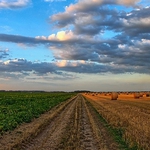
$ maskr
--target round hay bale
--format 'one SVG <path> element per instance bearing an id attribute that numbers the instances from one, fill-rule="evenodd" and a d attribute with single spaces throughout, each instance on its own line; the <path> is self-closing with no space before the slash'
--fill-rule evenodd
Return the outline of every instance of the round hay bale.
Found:
<path id="1" fill-rule="evenodd" d="M 149 97 L 150 95 L 150 93 L 146 93 L 146 97 Z"/>
<path id="2" fill-rule="evenodd" d="M 134 93 L 134 97 L 135 99 L 139 99 L 140 98 L 140 94 L 138 93 Z"/>
<path id="3" fill-rule="evenodd" d="M 114 92 L 112 92 L 111 95 L 111 100 L 117 100 L 118 96 L 118 93 Z"/>
<path id="4" fill-rule="evenodd" d="M 144 94 L 142 93 L 140 93 L 140 97 L 143 97 Z"/>

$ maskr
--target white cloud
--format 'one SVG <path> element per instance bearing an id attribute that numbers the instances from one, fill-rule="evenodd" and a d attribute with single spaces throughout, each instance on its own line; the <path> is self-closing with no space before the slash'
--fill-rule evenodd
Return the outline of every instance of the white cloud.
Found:
<path id="1" fill-rule="evenodd" d="M 12 63 L 16 64 L 16 66 L 19 64 L 23 64 L 27 61 L 25 59 L 21 58 L 19 59 L 7 60 L 3 62 L 5 65 L 8 65 Z"/>
<path id="2" fill-rule="evenodd" d="M 83 11 L 91 7 L 92 6 L 97 6 L 102 4 L 104 0 L 83 0 L 79 1 L 79 2 L 75 4 L 71 4 L 70 6 L 66 7 L 66 12 L 72 12 L 79 11 Z"/>
<path id="3" fill-rule="evenodd" d="M 126 45 L 122 44 L 120 44 L 119 43 L 118 48 L 123 49 L 125 49 Z"/>
<path id="4" fill-rule="evenodd" d="M 67 31 L 62 30 L 62 31 L 57 32 L 56 34 L 52 34 L 47 37 L 45 36 L 39 36 L 35 37 L 36 39 L 45 40 L 54 41 L 52 40 L 61 41 L 65 41 L 77 38 L 77 36 L 75 36 L 71 30 Z"/>
<path id="5" fill-rule="evenodd" d="M 37 36 L 34 38 L 42 40 L 46 40 L 48 39 L 44 36 Z"/>
<path id="6" fill-rule="evenodd" d="M 75 4 L 71 4 L 70 6 L 66 7 L 66 12 L 73 12 L 80 11 L 84 11 L 89 9 L 89 10 L 93 7 L 97 7 L 101 5 L 110 4 L 115 4 L 119 5 L 118 4 L 120 5 L 131 6 L 135 5 L 142 0 L 80 0 L 79 2 Z"/>
<path id="7" fill-rule="evenodd" d="M 134 5 L 142 0 L 117 0 L 117 3 L 123 5 L 130 6 Z"/>
<path id="8" fill-rule="evenodd" d="M 135 41 L 137 45 L 137 47 L 149 46 L 148 47 L 150 46 L 150 40 L 146 39 L 142 39 L 136 42 L 137 41 Z M 143 51 L 141 50 L 140 50 L 141 52 Z"/>
<path id="9" fill-rule="evenodd" d="M 55 39 L 60 40 L 58 41 L 63 41 L 73 39 L 74 37 L 73 33 L 70 29 L 70 31 L 61 31 L 57 32 L 56 36 L 55 34 Z M 48 39 L 54 38 L 54 35 L 50 36 L 49 35 Z"/>
<path id="10" fill-rule="evenodd" d="M 1 0 L 0 3 L 0 8 L 11 8 L 11 9 L 15 8 L 13 9 L 17 8 L 24 7 L 28 5 L 30 1 L 31 0 L 18 0 L 14 1 L 14 0 L 13 1 L 7 0 Z"/>
<path id="11" fill-rule="evenodd" d="M 145 44 L 149 44 L 150 46 L 150 40 L 146 39 L 142 39 L 142 43 Z"/>
<path id="12" fill-rule="evenodd" d="M 57 61 L 56 64 L 58 67 L 64 67 L 68 65 L 68 61 L 66 60 L 60 60 L 62 61 Z"/>
<path id="13" fill-rule="evenodd" d="M 10 60 L 8 60 L 2 63 L 5 65 L 8 65 L 10 62 Z"/>
<path id="14" fill-rule="evenodd" d="M 55 62 L 56 66 L 61 67 L 59 68 L 64 67 L 75 67 L 79 66 L 83 64 L 86 64 L 86 61 L 82 60 L 75 61 L 65 60 L 60 60 Z"/>
<path id="15" fill-rule="evenodd" d="M 132 18 L 128 20 L 126 19 L 121 19 L 121 20 L 125 26 L 130 27 L 149 27 L 150 25 L 150 17 L 143 18 L 139 18 L 135 17 L 137 18 Z"/>

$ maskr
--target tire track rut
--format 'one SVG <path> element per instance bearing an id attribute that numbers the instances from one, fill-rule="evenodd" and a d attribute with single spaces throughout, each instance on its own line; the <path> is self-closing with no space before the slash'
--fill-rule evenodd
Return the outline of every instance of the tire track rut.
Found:
<path id="1" fill-rule="evenodd" d="M 62 136 L 62 140 L 58 147 L 58 149 L 63 150 L 111 150 L 118 150 L 119 148 L 118 144 L 114 141 L 110 135 L 107 130 L 99 120 L 96 113 L 92 107 L 82 95 L 79 95 L 77 98 L 76 104 L 73 115 L 70 120 L 70 122 L 66 128 L 66 131 L 63 137 Z"/>
<path id="2" fill-rule="evenodd" d="M 68 124 L 68 120 L 69 120 L 72 113 L 73 113 L 73 109 L 76 102 L 76 99 L 75 99 L 69 103 L 64 109 L 64 110 L 59 113 L 49 124 L 36 138 L 31 140 L 29 143 L 25 143 L 23 144 L 21 149 L 24 150 L 53 150 L 57 149 L 57 146 L 60 141 L 63 134 L 65 130 L 66 125 Z"/>
<path id="3" fill-rule="evenodd" d="M 107 130 L 99 120 L 96 113 L 89 102 L 80 94 L 79 94 L 74 98 L 72 99 L 67 102 L 60 108 L 56 109 L 54 113 L 55 113 L 54 117 L 49 120 L 47 125 L 35 136 L 31 137 L 17 146 L 13 148 L 9 148 L 8 150 L 111 150 L 119 150 L 118 145 L 114 141 L 110 135 Z"/>

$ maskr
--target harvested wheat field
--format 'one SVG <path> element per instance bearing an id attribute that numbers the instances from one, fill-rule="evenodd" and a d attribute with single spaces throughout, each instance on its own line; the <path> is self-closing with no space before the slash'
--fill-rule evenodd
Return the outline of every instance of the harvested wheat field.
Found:
<path id="1" fill-rule="evenodd" d="M 133 94 L 120 93 L 116 96 L 118 100 L 111 100 L 111 93 L 83 93 L 73 97 L 59 104 L 58 105 L 42 115 L 38 118 L 34 119 L 29 123 L 24 123 L 20 125 L 12 131 L 8 131 L 0 136 L 0 150 L 122 150 L 126 150 L 130 149 L 135 150 L 140 149 L 149 150 L 150 130 L 149 126 L 150 122 L 150 98 L 143 95 L 143 96 L 138 99 L 134 98 Z"/>
<path id="2" fill-rule="evenodd" d="M 111 100 L 111 93 L 98 93 L 92 94 L 86 93 L 88 94 L 84 94 L 84 95 L 93 106 L 109 124 L 113 127 L 119 130 L 120 130 L 120 134 L 123 140 L 131 147 L 135 149 L 140 149 L 149 150 L 150 148 L 150 127 L 149 129 L 150 121 L 150 99 L 149 94 L 145 93 L 142 93 L 140 97 L 136 98 L 135 99 L 134 93 L 118 93 L 118 97 L 117 100 Z"/>

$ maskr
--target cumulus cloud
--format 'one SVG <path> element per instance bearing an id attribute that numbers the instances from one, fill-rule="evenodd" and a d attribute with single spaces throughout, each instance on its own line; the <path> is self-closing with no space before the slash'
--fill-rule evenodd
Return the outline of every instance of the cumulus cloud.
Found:
<path id="1" fill-rule="evenodd" d="M 142 20 L 143 24 L 142 28 L 144 29 L 143 26 L 146 25 L 146 24 L 144 24 L 149 18 L 149 7 L 142 8 L 138 9 L 139 10 L 134 9 L 130 12 L 126 13 L 125 11 L 121 11 L 116 9 L 113 9 L 106 6 L 109 5 L 129 5 L 131 6 L 135 4 L 140 1 L 134 0 L 130 0 L 126 1 L 126 0 L 122 1 L 118 0 L 106 0 L 108 1 L 100 0 L 92 0 L 88 1 L 82 0 L 75 4 L 72 4 L 66 8 L 65 12 L 60 13 L 50 16 L 50 22 L 54 24 L 56 27 L 61 28 L 70 27 L 74 29 L 74 33 L 78 34 L 93 35 L 91 36 L 101 33 L 106 29 L 121 32 L 127 29 L 132 26 L 136 26 L 139 27 L 139 24 L 142 25 L 140 22 Z M 141 20 L 139 20 L 139 16 Z M 149 25 L 148 22 L 147 27 Z"/>
<path id="2" fill-rule="evenodd" d="M 117 0 L 117 3 L 122 5 L 131 6 L 132 6 L 141 1 L 142 0 Z"/>
<path id="3" fill-rule="evenodd" d="M 66 8 L 65 12 L 55 14 L 50 17 L 51 22 L 58 30 L 57 32 L 48 36 L 27 37 L 16 35 L 12 35 L 0 34 L 0 41 L 17 43 L 30 44 L 37 46 L 40 44 L 47 46 L 52 52 L 54 56 L 55 61 L 48 63 L 47 62 L 35 63 L 23 59 L 9 60 L 1 63 L 0 70 L 5 72 L 6 70 L 15 72 L 20 71 L 33 71 L 38 74 L 55 73 L 67 72 L 90 73 L 123 73 L 130 72 L 143 73 L 150 74 L 150 60 L 149 62 L 150 54 L 150 19 L 149 15 L 150 11 L 150 7 L 145 7 L 137 9 L 128 10 L 128 11 L 114 9 L 111 7 L 106 7 L 109 5 L 120 5 L 131 6 L 136 5 L 141 1 L 133 0 L 90 0 L 80 0 L 77 4 L 72 4 Z M 1 57 L 5 57 L 3 52 L 1 52 Z M 13 66 L 19 66 L 16 68 Z"/>
<path id="4" fill-rule="evenodd" d="M 38 74 L 42 73 L 55 72 L 54 65 L 50 63 L 44 63 L 46 62 L 40 63 L 38 63 L 25 60 L 27 59 L 23 59 L 19 58 L 21 59 L 13 59 L 1 62 L 0 64 L 0 68 L 1 72 L 7 71 L 8 72 L 18 72 L 27 71 L 31 72 L 34 71 L 36 73 L 40 73 Z"/>
<path id="5" fill-rule="evenodd" d="M 10 0 L 12 1 L 8 0 L 1 0 L 0 3 L 0 9 L 8 8 L 12 9 L 21 8 L 27 6 L 30 2 L 30 0 Z"/>
<path id="6" fill-rule="evenodd" d="M 60 31 L 55 34 L 52 34 L 47 37 L 44 38 L 51 41 L 53 40 L 64 41 L 65 41 L 69 40 L 74 39 L 76 38 L 71 30 L 67 31 Z M 39 38 L 41 38 L 40 36 Z"/>
<path id="7" fill-rule="evenodd" d="M 141 0 L 87 0 L 89 1 L 85 0 L 79 0 L 78 3 L 69 5 L 70 6 L 66 7 L 66 9 L 65 13 L 71 13 L 80 12 L 84 12 L 91 11 L 89 12 L 96 10 L 101 6 L 108 5 L 119 5 L 132 6 L 138 3 Z"/>
<path id="8" fill-rule="evenodd" d="M 75 61 L 63 60 L 59 60 L 55 62 L 56 66 L 61 67 L 59 68 L 68 67 L 74 67 L 78 66 L 82 64 L 86 64 L 86 61 L 82 60 Z"/>
<path id="9" fill-rule="evenodd" d="M 38 44 L 44 44 L 49 45 L 49 49 L 53 51 L 54 57 L 57 61 L 50 63 L 33 63 L 23 59 L 9 60 L 4 62 L 0 70 L 7 71 L 34 71 L 40 74 L 50 72 L 56 72 L 60 70 L 65 71 L 75 72 L 76 71 L 82 73 L 99 73 L 112 71 L 114 73 L 130 72 L 134 71 L 146 73 L 149 73 L 150 60 L 149 62 L 150 54 L 149 50 L 150 44 L 150 40 L 148 39 L 135 40 L 131 40 L 129 44 L 128 39 L 124 39 L 124 35 L 121 35 L 115 39 L 103 40 L 90 40 L 84 39 L 76 40 L 69 42 L 68 40 L 64 41 L 57 41 L 57 43 L 46 39 L 45 38 L 39 39 L 35 42 L 34 40 L 28 41 Z M 90 61 L 92 63 L 86 63 Z M 4 51 L 3 56 L 4 58 Z M 29 40 L 24 40 L 27 41 Z M 25 41 L 20 41 L 23 42 Z M 93 65 L 93 70 L 92 68 Z"/>
<path id="10" fill-rule="evenodd" d="M 68 72 L 85 73 L 112 73 L 116 74 L 121 73 L 128 73 L 126 72 L 135 73 L 150 73 L 150 69 L 148 66 L 147 68 L 145 67 L 149 65 L 141 66 L 140 64 L 135 66 L 134 64 L 132 65 L 125 64 L 127 65 L 116 63 L 105 63 L 107 64 L 98 63 L 90 61 L 79 60 L 77 61 L 62 60 L 51 62 L 42 62 L 38 63 L 34 62 L 35 63 L 26 60 L 24 59 L 13 59 L 15 60 L 10 60 L 2 62 L 0 62 L 0 68 L 1 76 L 7 72 L 8 76 L 10 77 L 15 75 L 18 77 L 24 76 L 29 76 L 30 74 L 41 75 L 52 73 L 53 74 L 66 76 L 69 75 L 64 72 Z M 132 57 L 135 58 L 136 56 Z"/>

